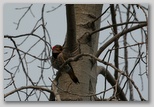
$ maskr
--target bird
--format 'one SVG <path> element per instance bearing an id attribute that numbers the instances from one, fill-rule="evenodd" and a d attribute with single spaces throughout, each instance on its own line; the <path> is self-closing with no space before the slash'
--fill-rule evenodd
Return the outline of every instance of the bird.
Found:
<path id="1" fill-rule="evenodd" d="M 57 72 L 57 78 L 56 78 L 58 82 L 58 78 L 61 76 L 61 72 L 64 71 L 68 74 L 74 83 L 76 84 L 80 83 L 77 77 L 76 77 L 72 67 L 70 63 L 69 63 L 65 65 L 64 66 L 62 69 L 60 69 L 61 65 L 65 62 L 67 58 L 66 57 L 63 53 L 63 47 L 62 46 L 57 44 L 58 45 L 53 46 L 52 49 L 52 59 L 51 60 L 53 68 L 58 69 L 56 70 L 61 70 Z"/>

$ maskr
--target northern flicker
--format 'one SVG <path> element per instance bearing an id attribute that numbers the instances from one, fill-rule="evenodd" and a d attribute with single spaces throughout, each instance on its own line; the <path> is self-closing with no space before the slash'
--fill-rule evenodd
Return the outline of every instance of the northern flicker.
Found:
<path id="1" fill-rule="evenodd" d="M 70 63 L 65 65 L 62 69 L 60 70 L 61 64 L 62 65 L 65 61 L 66 59 L 62 51 L 63 49 L 64 48 L 60 45 L 55 45 L 52 49 L 52 61 L 51 59 L 52 63 L 53 68 L 54 68 L 60 71 L 57 72 L 60 73 L 56 76 L 59 76 L 56 78 L 59 78 L 61 74 L 61 71 L 63 71 L 65 71 L 68 75 L 69 73 L 69 75 L 73 82 L 77 84 L 78 83 L 79 83 L 78 79 L 75 75 L 71 65 Z"/>

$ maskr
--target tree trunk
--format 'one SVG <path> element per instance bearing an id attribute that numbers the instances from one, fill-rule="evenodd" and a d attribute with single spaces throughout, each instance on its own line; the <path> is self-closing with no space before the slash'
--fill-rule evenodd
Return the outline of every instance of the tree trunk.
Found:
<path id="1" fill-rule="evenodd" d="M 81 84 L 75 84 L 70 78 L 68 74 L 64 73 L 62 75 L 59 79 L 58 87 L 58 92 L 60 96 L 61 100 L 67 101 L 80 100 L 88 101 L 93 100 L 93 97 L 89 96 L 90 94 L 94 94 L 96 90 L 97 77 L 97 73 L 96 71 L 97 69 L 96 64 L 93 64 L 91 58 L 89 57 L 81 57 L 78 61 L 74 62 L 71 62 L 71 64 L 75 73 L 76 77 L 77 76 L 80 83 Z M 98 47 L 98 43 L 99 33 L 96 33 L 91 36 L 87 35 L 92 31 L 100 28 L 100 19 L 96 21 L 93 24 L 93 22 L 97 17 L 101 15 L 103 5 L 101 4 L 78 4 L 74 6 L 75 10 L 76 28 L 76 32 L 77 40 L 79 44 L 79 47 L 80 53 L 87 53 L 94 54 L 94 56 L 96 52 Z"/>

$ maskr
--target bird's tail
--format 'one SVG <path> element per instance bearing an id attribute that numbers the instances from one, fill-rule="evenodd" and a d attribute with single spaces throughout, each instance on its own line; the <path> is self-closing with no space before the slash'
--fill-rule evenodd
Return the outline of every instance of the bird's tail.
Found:
<path id="1" fill-rule="evenodd" d="M 67 72 L 74 83 L 78 84 L 79 83 L 80 83 L 78 79 L 75 75 L 73 71 L 74 70 L 69 70 L 71 71 Z"/>
<path id="2" fill-rule="evenodd" d="M 68 74 L 74 83 L 78 84 L 79 83 L 80 83 L 78 79 L 75 75 L 72 67 L 71 64 L 67 64 L 64 68 L 66 70 L 66 74 L 67 72 Z"/>

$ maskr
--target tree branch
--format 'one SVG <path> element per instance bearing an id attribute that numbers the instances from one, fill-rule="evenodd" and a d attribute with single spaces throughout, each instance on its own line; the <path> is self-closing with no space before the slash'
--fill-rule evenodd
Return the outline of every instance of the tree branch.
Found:
<path id="1" fill-rule="evenodd" d="M 116 39 L 114 43 L 116 49 L 117 48 L 116 50 L 115 48 L 114 57 L 114 62 L 116 67 L 119 68 L 119 57 L 118 59 L 119 53 L 119 48 L 118 50 L 119 46 L 118 39 Z M 116 24 L 115 25 L 117 24 L 116 19 L 116 14 L 114 6 L 114 4 L 109 5 L 112 7 L 110 8 L 111 14 L 112 24 Z M 118 26 L 114 26 L 113 28 L 113 32 L 114 36 L 118 34 L 117 27 Z M 118 77 L 118 72 L 115 71 L 114 75 L 116 80 Z"/>
<path id="2" fill-rule="evenodd" d="M 21 21 L 28 12 L 28 10 L 29 12 L 33 4 L 32 3 L 29 7 L 25 7 L 28 8 L 24 14 L 22 15 L 17 24 L 16 31 L 18 29 Z M 20 7 L 20 9 L 21 9 L 21 8 Z"/>
<path id="3" fill-rule="evenodd" d="M 132 27 L 125 30 L 124 30 L 113 37 L 101 47 L 99 49 L 95 55 L 96 57 L 100 57 L 99 56 L 105 49 L 107 47 L 118 38 L 119 38 L 123 35 L 134 30 L 141 28 L 148 25 L 146 24 L 148 23 L 143 23 Z"/>
<path id="4" fill-rule="evenodd" d="M 106 76 L 107 81 L 112 85 L 110 86 L 115 86 L 116 85 L 116 81 L 113 77 L 108 70 L 107 70 L 102 66 L 97 66 L 97 74 L 101 74 L 105 77 Z M 124 101 L 127 101 L 127 98 L 126 98 L 124 93 L 118 83 L 117 88 L 117 94 L 119 94 L 120 99 Z"/>
<path id="5" fill-rule="evenodd" d="M 128 22 L 124 22 L 122 23 L 121 21 L 121 23 L 109 25 L 96 30 L 90 33 L 90 35 L 92 35 L 100 31 L 102 31 L 109 28 L 116 26 L 121 26 L 127 24 L 137 24 L 148 23 L 145 21 L 141 21 L 133 22 L 135 21 L 132 21 Z"/>
<path id="6" fill-rule="evenodd" d="M 76 23 L 75 18 L 74 5 L 72 4 L 66 4 L 66 9 L 67 23 L 67 33 L 65 42 L 64 47 L 64 52 L 68 53 L 69 51 L 71 53 L 75 51 L 77 47 L 76 42 Z"/>
<path id="7" fill-rule="evenodd" d="M 19 51 L 17 50 L 18 48 L 15 41 L 11 38 L 10 39 L 13 43 L 15 47 L 20 60 L 22 66 L 23 72 L 24 72 L 26 76 L 32 84 L 33 86 L 34 84 L 32 80 L 27 73 L 23 62 Z"/>
<path id="8" fill-rule="evenodd" d="M 26 89 L 33 89 L 45 91 L 51 93 L 52 93 L 54 92 L 49 89 L 40 87 L 41 86 L 24 86 L 19 88 L 18 88 L 14 90 L 13 90 L 10 92 L 6 94 L 4 94 L 4 98 L 5 98 L 10 95 L 21 90 Z"/>

